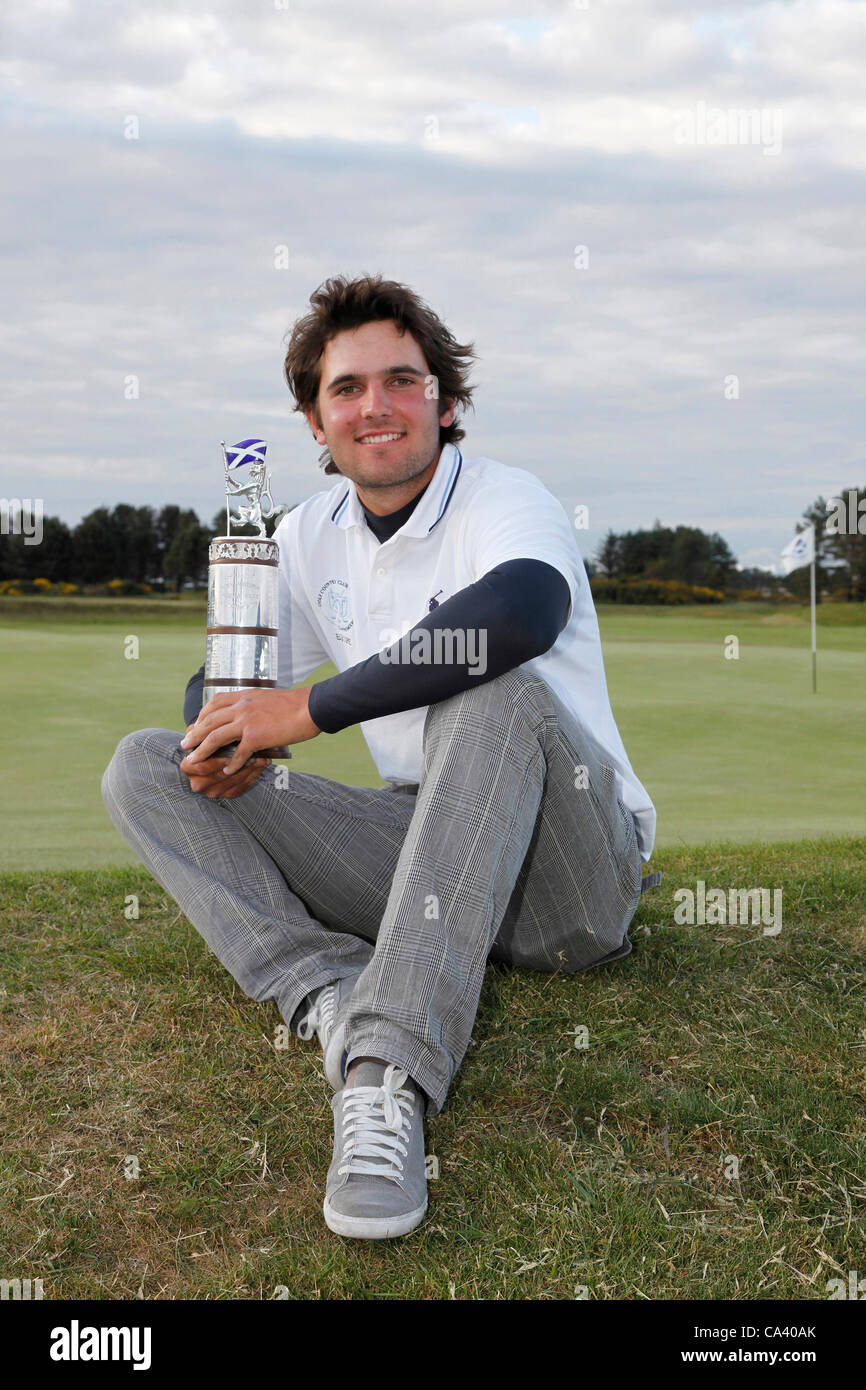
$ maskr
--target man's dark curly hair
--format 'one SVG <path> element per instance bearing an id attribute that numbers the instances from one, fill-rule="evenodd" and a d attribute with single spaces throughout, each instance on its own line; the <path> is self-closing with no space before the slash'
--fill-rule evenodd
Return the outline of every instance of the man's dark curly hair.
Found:
<path id="1" fill-rule="evenodd" d="M 420 346 L 431 374 L 437 379 L 440 400 L 453 399 L 455 407 L 471 408 L 473 387 L 467 381 L 471 361 L 475 356 L 473 344 L 460 344 L 429 306 L 406 285 L 377 276 L 364 275 L 353 280 L 341 275 L 327 280 L 310 296 L 311 312 L 298 319 L 292 328 L 284 365 L 285 377 L 297 411 L 315 410 L 317 419 L 322 354 L 328 342 L 339 333 L 375 321 L 393 321 L 401 332 L 409 332 Z M 440 446 L 463 438 L 465 433 L 456 418 L 449 426 L 440 426 Z M 325 449 L 325 474 L 340 474 L 339 469 Z"/>

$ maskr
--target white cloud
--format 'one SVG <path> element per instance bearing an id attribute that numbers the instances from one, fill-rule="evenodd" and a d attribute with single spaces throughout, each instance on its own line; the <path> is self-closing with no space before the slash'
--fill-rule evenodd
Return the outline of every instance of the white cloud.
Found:
<path id="1" fill-rule="evenodd" d="M 210 516 L 219 504 L 218 439 L 262 432 L 287 501 L 322 487 L 314 443 L 290 403 L 282 376 L 283 334 L 326 274 L 378 270 L 413 284 L 481 354 L 477 416 L 468 418 L 469 448 L 536 470 L 568 506 L 593 499 L 600 531 L 661 520 L 720 528 L 735 547 L 783 544 L 802 509 L 844 469 L 856 480 L 864 475 L 858 418 L 863 362 L 862 306 L 852 288 L 863 282 L 863 115 L 859 95 L 865 44 L 862 6 L 831 1 L 743 6 L 615 0 L 581 9 L 565 1 L 527 6 L 519 19 L 492 2 L 414 7 L 381 0 L 358 6 L 295 0 L 284 11 L 265 4 L 32 4 L 12 0 L 2 18 L 3 165 L 15 207 L 2 241 L 12 306 L 1 338 L 3 394 L 24 445 L 12 467 L 34 472 L 70 520 L 103 500 L 175 500 Z M 674 137 L 678 112 L 704 110 L 782 112 L 782 153 L 771 157 L 755 145 L 682 145 Z M 740 400 L 724 401 L 721 382 L 731 372 L 741 378 Z M 123 400 L 127 374 L 140 376 L 140 399 Z M 289 246 L 290 269 L 274 269 L 275 246 Z M 574 268 L 575 245 L 589 246 L 589 269 Z M 125 116 L 139 117 L 139 139 L 124 139 Z"/>

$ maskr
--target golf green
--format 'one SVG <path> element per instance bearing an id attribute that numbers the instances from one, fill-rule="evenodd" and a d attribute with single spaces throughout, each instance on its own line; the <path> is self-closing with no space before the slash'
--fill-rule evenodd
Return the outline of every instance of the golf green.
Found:
<path id="1" fill-rule="evenodd" d="M 818 694 L 812 694 L 808 611 L 742 604 L 703 609 L 599 608 L 604 654 L 613 709 L 633 764 L 657 806 L 659 846 L 778 840 L 866 833 L 866 801 L 862 786 L 862 712 L 866 673 L 866 612 L 863 605 L 824 606 L 820 612 Z M 200 605 L 161 610 L 154 604 L 89 612 L 79 603 L 66 617 L 61 603 L 39 606 L 7 600 L 0 608 L 0 666 L 7 731 L 4 759 L 0 869 L 44 870 L 131 864 L 134 858 L 110 822 L 99 795 L 101 774 L 124 732 L 153 725 L 181 730 L 183 693 L 187 678 L 202 660 L 204 612 Z M 295 747 L 291 767 L 357 784 L 381 785 L 358 727 Z M 125 656 L 132 635 L 138 637 L 138 657 Z M 734 636 L 740 645 L 736 660 L 726 656 Z M 325 666 L 310 679 L 319 679 L 333 669 Z"/>

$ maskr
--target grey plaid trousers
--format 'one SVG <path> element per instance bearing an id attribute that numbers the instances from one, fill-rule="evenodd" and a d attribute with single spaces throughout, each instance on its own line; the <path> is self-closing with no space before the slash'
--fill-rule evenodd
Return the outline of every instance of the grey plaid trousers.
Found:
<path id="1" fill-rule="evenodd" d="M 547 972 L 576 973 L 629 954 L 628 928 L 641 896 L 641 867 L 634 818 L 617 798 L 614 771 L 597 744 L 542 680 L 520 668 L 428 707 L 425 727 L 422 782 L 369 789 L 269 766 L 250 789 L 234 799 L 211 799 L 192 792 L 180 766 L 180 733 L 153 728 L 129 734 L 120 743 L 102 779 L 103 799 L 118 830 L 251 999 L 274 1000 L 287 1023 L 308 992 L 339 977 L 358 976 L 347 1014 L 348 1061 L 366 1055 L 403 1066 L 428 1096 L 427 1114 L 438 1114 L 470 1041 L 487 958 Z"/>

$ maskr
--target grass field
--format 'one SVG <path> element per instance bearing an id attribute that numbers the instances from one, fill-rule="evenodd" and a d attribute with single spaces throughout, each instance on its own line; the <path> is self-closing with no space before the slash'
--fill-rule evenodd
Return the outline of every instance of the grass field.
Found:
<path id="1" fill-rule="evenodd" d="M 808 612 L 764 608 L 600 610 L 611 699 L 628 752 L 659 808 L 658 848 L 651 865 L 665 872 L 664 887 L 641 900 L 629 959 L 576 978 L 489 967 L 469 1051 L 442 1112 L 426 1128 L 426 1152 L 437 1165 L 426 1222 L 402 1242 L 346 1242 L 327 1231 L 320 1213 L 333 1124 L 317 1048 L 294 1039 L 276 1048 L 277 1008 L 248 1000 L 170 899 L 128 853 L 102 808 L 98 780 L 123 732 L 152 724 L 179 728 L 183 685 L 202 658 L 202 602 L 17 600 L 0 607 L 0 656 L 7 723 L 0 886 L 0 1276 L 43 1279 L 45 1298 L 273 1298 L 284 1287 L 292 1298 L 827 1299 L 829 1280 L 865 1268 L 866 1186 L 863 1175 L 866 946 L 866 811 L 861 784 L 866 611 L 835 606 L 820 610 L 819 695 L 811 695 Z M 773 938 L 754 925 L 676 926 L 673 891 L 705 883 L 783 889 L 783 931 Z M 380 783 L 357 728 L 297 747 L 291 766 L 359 783 Z M 125 636 L 139 637 L 139 660 L 123 659 Z M 139 919 L 124 917 L 128 894 L 139 895 Z M 739 660 L 723 658 L 728 636 L 739 637 Z"/>
<path id="2" fill-rule="evenodd" d="M 658 807 L 658 847 L 858 834 L 866 832 L 866 804 L 861 781 L 863 692 L 866 687 L 866 605 L 823 605 L 819 610 L 819 694 L 811 694 L 808 609 L 783 610 L 757 605 L 672 609 L 622 609 L 609 605 L 599 610 L 612 706 L 632 762 Z M 100 776 L 122 734 L 148 725 L 180 729 L 184 685 L 203 657 L 204 608 L 200 597 L 180 601 L 0 599 L 0 660 L 3 695 L 9 730 L 4 757 L 5 796 L 0 811 L 0 869 L 109 867 L 136 862 L 108 820 L 99 793 Z M 296 747 L 291 766 L 357 784 L 381 784 L 358 727 Z M 124 637 L 139 637 L 139 659 L 124 659 Z M 739 639 L 739 659 L 725 660 L 725 639 L 731 634 Z"/>
<path id="3" fill-rule="evenodd" d="M 0 878 L 0 1046 L 3 1058 L 0 1164 L 0 1274 L 43 1279 L 45 1298 L 272 1298 L 281 1285 L 295 1298 L 826 1300 L 828 1280 L 864 1270 L 866 1190 L 863 1173 L 866 872 L 860 841 L 825 842 L 660 853 L 666 889 L 645 896 L 632 929 L 635 950 L 625 961 L 576 978 L 489 967 L 470 1048 L 442 1113 L 425 1127 L 426 1153 L 438 1163 L 427 1220 L 413 1235 L 390 1243 L 346 1241 L 327 1231 L 320 1212 L 332 1144 L 329 1093 L 316 1046 L 291 1039 L 287 1051 L 274 1047 L 277 1010 L 248 1000 L 160 888 L 141 869 Z M 783 931 L 771 939 L 752 926 L 691 927 L 672 924 L 671 889 L 698 878 L 717 884 L 772 884 L 784 890 Z M 125 896 L 140 894 L 140 920 L 124 919 Z"/>

